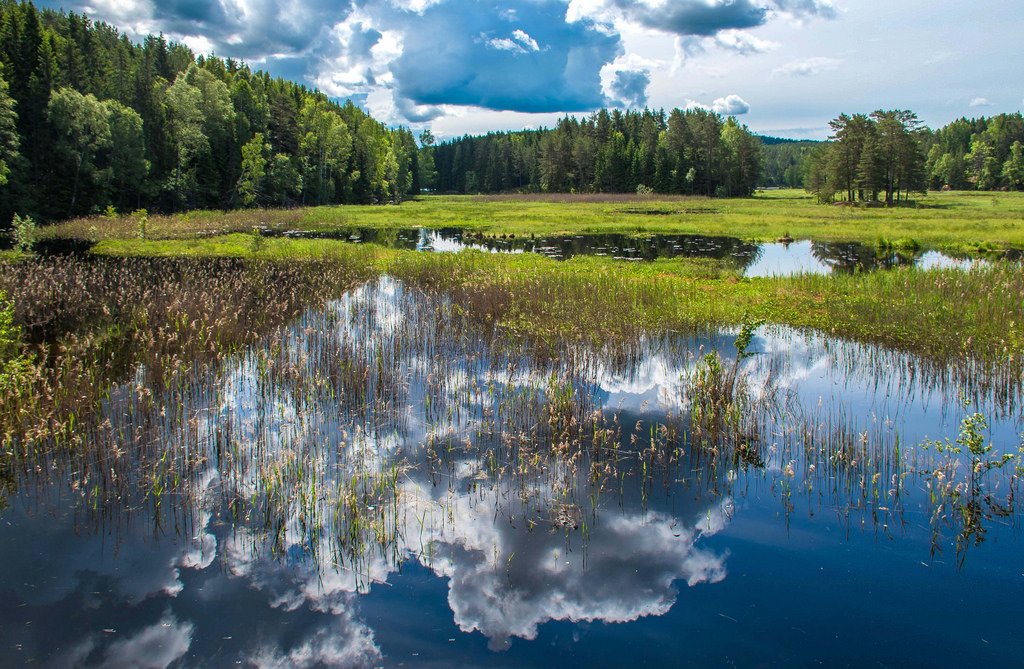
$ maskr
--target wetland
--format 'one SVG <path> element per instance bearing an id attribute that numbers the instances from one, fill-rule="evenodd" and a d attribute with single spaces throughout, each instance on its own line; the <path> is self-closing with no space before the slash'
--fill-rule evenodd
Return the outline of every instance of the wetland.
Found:
<path id="1" fill-rule="evenodd" d="M 50 666 L 376 666 L 717 665 L 1013 664 L 1024 650 L 1015 626 L 1021 584 L 1019 508 L 1024 403 L 1021 361 L 1022 277 L 1018 261 L 924 248 L 891 253 L 868 240 L 779 242 L 674 232 L 598 237 L 423 228 L 348 228 L 309 237 L 225 229 L 143 237 L 118 233 L 117 221 L 71 252 L 12 255 L 4 261 L 0 391 L 0 506 L 3 608 L 0 641 L 10 663 Z"/>

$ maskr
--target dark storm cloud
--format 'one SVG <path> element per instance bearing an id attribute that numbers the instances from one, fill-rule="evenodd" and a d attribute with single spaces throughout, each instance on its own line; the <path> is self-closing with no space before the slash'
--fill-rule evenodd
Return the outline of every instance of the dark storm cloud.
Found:
<path id="1" fill-rule="evenodd" d="M 614 0 L 615 5 L 629 18 L 649 28 L 682 35 L 705 36 L 712 36 L 723 30 L 753 28 L 761 25 L 766 21 L 768 10 L 763 6 L 750 0 L 726 0 L 722 1 L 686 0 L 665 3 L 659 6 L 652 6 L 631 0 Z"/>
<path id="2" fill-rule="evenodd" d="M 712 37 L 725 30 L 742 30 L 756 28 L 766 23 L 775 12 L 798 17 L 836 18 L 837 14 L 834 5 L 827 0 L 672 0 L 656 6 L 635 0 L 607 0 L 607 5 L 616 8 L 628 19 L 649 28 L 682 36 Z"/>

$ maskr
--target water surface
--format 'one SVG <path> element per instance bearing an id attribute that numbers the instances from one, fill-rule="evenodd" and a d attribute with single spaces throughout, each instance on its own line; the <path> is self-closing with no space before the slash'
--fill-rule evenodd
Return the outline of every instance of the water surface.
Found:
<path id="1" fill-rule="evenodd" d="M 383 278 L 305 314 L 265 342 L 217 366 L 190 369 L 168 385 L 140 369 L 105 402 L 102 423 L 88 433 L 97 453 L 50 463 L 48 471 L 7 473 L 13 484 L 0 517 L 0 644 L 4 664 L 56 666 L 621 666 L 626 665 L 843 666 L 1013 666 L 1024 651 L 1016 616 L 1024 585 L 1015 515 L 987 519 L 983 543 L 957 547 L 955 526 L 934 522 L 927 486 L 933 455 L 910 448 L 926 439 L 956 438 L 964 414 L 958 373 L 908 357 L 782 328 L 760 330 L 747 359 L 737 363 L 733 330 L 654 338 L 600 351 L 571 346 L 554 351 L 514 342 L 453 309 L 447 299 Z M 736 441 L 694 433 L 693 374 L 709 351 L 719 352 L 726 367 L 738 364 L 748 390 L 741 430 L 752 451 L 734 459 Z M 999 451 L 1016 451 L 1024 426 L 1017 389 L 1007 393 L 978 382 L 969 393 L 992 427 L 987 433 Z"/>
<path id="2" fill-rule="evenodd" d="M 299 238 L 326 238 L 358 243 L 372 243 L 394 248 L 431 252 L 458 252 L 469 249 L 495 253 L 534 253 L 561 260 L 587 255 L 611 258 L 624 261 L 648 261 L 671 258 L 709 258 L 727 261 L 748 277 L 785 276 L 804 273 L 825 274 L 836 272 L 872 271 L 912 265 L 923 269 L 956 267 L 967 270 L 979 261 L 966 257 L 954 257 L 937 251 L 881 249 L 856 242 L 815 242 L 810 240 L 758 243 L 735 238 L 698 235 L 651 235 L 641 236 L 618 234 L 534 235 L 485 235 L 458 228 L 383 230 L 364 228 L 330 232 L 271 231 L 267 233 Z M 1012 252 L 1007 258 L 1018 258 Z"/>

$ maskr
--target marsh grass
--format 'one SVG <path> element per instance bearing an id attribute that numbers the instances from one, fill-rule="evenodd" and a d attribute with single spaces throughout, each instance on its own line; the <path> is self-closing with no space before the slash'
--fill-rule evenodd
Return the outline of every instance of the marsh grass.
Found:
<path id="1" fill-rule="evenodd" d="M 764 191 L 751 198 L 718 199 L 610 194 L 574 195 L 425 196 L 394 206 L 317 207 L 281 210 L 201 211 L 149 218 L 148 236 L 153 239 L 177 239 L 248 231 L 255 226 L 275 230 L 326 231 L 353 228 L 395 229 L 456 227 L 488 234 L 544 235 L 589 233 L 662 234 L 702 234 L 771 242 L 786 236 L 823 241 L 858 241 L 871 246 L 877 241 L 982 255 L 1011 248 L 1024 249 L 1024 196 L 1019 193 L 978 194 L 966 192 L 932 193 L 910 206 L 893 210 L 822 206 L 801 190 Z M 102 217 L 75 220 L 41 229 L 41 235 L 90 239 L 130 239 L 137 231 L 130 215 L 113 219 Z"/>
<path id="2" fill-rule="evenodd" d="M 692 350 L 692 339 L 717 324 L 750 324 L 764 311 L 755 282 L 719 280 L 726 299 L 705 278 L 655 265 L 633 274 L 598 259 L 567 263 L 476 254 L 437 256 L 272 239 L 255 251 L 246 233 L 210 241 L 238 247 L 239 258 L 61 258 L 28 260 L 9 266 L 0 286 L 14 298 L 13 317 L 36 356 L 29 395 L 3 396 L 5 489 L 58 482 L 104 523 L 141 513 L 165 531 L 190 532 L 221 510 L 254 550 L 283 558 L 295 547 L 322 568 L 340 568 L 368 588 L 378 558 L 397 568 L 410 551 L 427 561 L 435 559 L 430 536 L 459 522 L 457 501 L 463 492 L 498 497 L 501 513 L 533 527 L 566 535 L 566 542 L 582 548 L 609 498 L 646 504 L 658 490 L 695 492 L 716 501 L 738 494 L 750 483 L 767 485 L 789 517 L 799 495 L 847 517 L 859 516 L 888 529 L 898 525 L 904 497 L 920 485 L 931 456 L 905 447 L 890 429 L 832 408 L 799 408 L 774 388 L 771 374 L 756 388 L 747 374 L 743 351 Z M 599 401 L 599 378 L 609 371 L 628 373 L 653 345 L 689 370 L 679 402 L 653 415 L 606 408 Z M 997 356 L 966 367 L 934 350 L 938 367 L 982 374 L 988 364 L 1008 368 Z M 923 282 L 922 295 L 950 291 L 939 273 Z M 908 357 L 898 371 L 914 379 L 923 366 Z M 136 248 L 179 248 L 166 242 L 135 240 Z M 753 334 L 741 330 L 740 349 L 747 349 Z M 984 304 L 977 313 L 997 317 L 995 309 Z M 891 360 L 885 348 L 875 362 Z"/>
<path id="3" fill-rule="evenodd" d="M 0 397 L 4 450 L 30 453 L 37 442 L 54 440 L 78 446 L 83 437 L 74 429 L 94 414 L 109 389 L 141 364 L 154 384 L 168 383 L 183 369 L 208 360 L 218 360 L 255 342 L 270 328 L 294 318 L 308 301 L 340 293 L 358 279 L 358 271 L 338 263 L 314 265 L 247 264 L 229 260 L 93 259 L 53 258 L 25 261 L 9 265 L 0 279 L 0 290 L 7 290 L 13 301 L 12 316 L 34 360 L 29 373 L 23 373 L 21 382 Z"/>

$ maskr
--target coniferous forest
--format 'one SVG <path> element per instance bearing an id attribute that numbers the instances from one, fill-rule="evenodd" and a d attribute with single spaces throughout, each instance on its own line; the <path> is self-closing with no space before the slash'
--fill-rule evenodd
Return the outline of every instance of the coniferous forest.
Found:
<path id="1" fill-rule="evenodd" d="M 461 138 L 436 145 L 428 130 L 419 145 L 408 128 L 388 128 L 348 101 L 341 105 L 320 92 L 252 69 L 236 60 L 196 55 L 187 47 L 153 35 L 136 45 L 114 27 L 77 14 L 38 9 L 30 2 L 0 1 L 0 216 L 6 224 L 16 212 L 45 220 L 64 219 L 107 209 L 177 211 L 195 208 L 396 202 L 423 189 L 441 192 L 556 191 L 655 192 L 731 196 L 751 194 L 760 176 L 760 142 L 734 120 L 703 109 L 631 112 L 602 110 L 583 120 L 567 117 L 553 129 Z"/>
<path id="2" fill-rule="evenodd" d="M 424 190 L 443 193 L 552 192 L 649 192 L 717 196 L 747 196 L 758 186 L 805 186 L 821 200 L 880 201 L 891 205 L 928 189 L 1024 189 L 1024 118 L 1018 113 L 955 122 L 935 132 L 923 126 L 912 112 L 899 110 L 840 116 L 831 122 L 832 135 L 827 143 L 793 142 L 756 137 L 735 120 L 701 108 L 639 111 L 601 110 L 585 118 L 565 117 L 553 128 L 461 137 L 437 143 L 428 130 L 417 140 L 407 127 L 389 128 L 350 102 L 338 103 L 317 90 L 252 69 L 238 61 L 194 54 L 188 47 L 151 35 L 137 45 L 114 27 L 77 14 L 37 9 L 32 3 L 0 0 L 0 224 L 5 227 L 15 213 L 53 221 L 106 210 L 217 208 L 395 202 Z"/>
<path id="3" fill-rule="evenodd" d="M 701 108 L 669 111 L 639 111 L 601 110 L 584 119 L 565 117 L 552 129 L 491 134 L 481 137 L 464 137 L 439 144 L 434 152 L 438 191 L 459 193 L 490 193 L 517 190 L 548 192 L 651 192 L 720 196 L 746 196 L 753 193 L 761 174 L 761 142 L 737 121 Z"/>
<path id="4" fill-rule="evenodd" d="M 407 128 L 390 129 L 349 102 L 340 105 L 318 91 L 249 68 L 236 60 L 195 56 L 187 47 L 152 35 L 137 45 L 111 26 L 75 14 L 36 9 L 33 4 L 2 0 L 0 6 L 0 220 L 7 222 L 15 212 L 47 220 L 62 219 L 112 207 L 122 210 L 150 208 L 162 211 L 266 205 L 393 202 L 419 189 L 418 146 Z"/>
<path id="5" fill-rule="evenodd" d="M 1024 190 L 1024 117 L 1019 113 L 998 115 L 991 118 L 959 119 L 936 131 L 924 127 L 912 111 L 892 110 L 866 114 L 841 115 L 830 122 L 832 134 L 829 141 L 807 156 L 803 169 L 806 188 L 822 201 L 830 202 L 836 199 L 865 202 L 882 201 L 889 205 L 897 204 L 914 192 L 933 190 Z"/>

